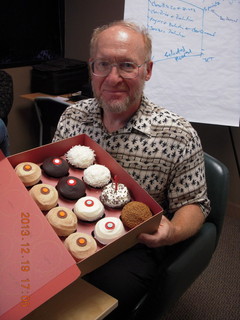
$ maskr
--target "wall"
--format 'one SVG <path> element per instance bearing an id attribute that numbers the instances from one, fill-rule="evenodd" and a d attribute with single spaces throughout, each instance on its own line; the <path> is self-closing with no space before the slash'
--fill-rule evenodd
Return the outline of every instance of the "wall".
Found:
<path id="1" fill-rule="evenodd" d="M 114 20 L 118 20 L 123 18 L 124 8 L 124 0 L 90 0 L 86 1 L 70 0 L 65 0 L 65 16 L 66 20 L 65 27 L 65 56 L 73 58 L 80 58 L 84 60 L 88 60 L 89 56 L 89 40 L 91 36 L 92 30 L 96 27 Z"/>
<path id="2" fill-rule="evenodd" d="M 74 58 L 82 60 L 88 60 L 89 56 L 89 41 L 93 28 L 104 23 L 123 18 L 124 4 L 124 0 L 90 0 L 86 1 L 72 0 L 66 0 L 65 47 L 65 56 L 69 58 Z M 34 110 L 33 103 L 19 96 L 30 92 L 31 67 L 22 68 L 6 69 L 13 76 L 14 86 L 14 104 L 9 117 L 9 131 L 11 147 L 11 153 L 17 153 L 37 146 L 38 136 L 38 126 Z M 199 134 L 202 141 L 203 149 L 223 162 L 229 168 L 231 177 L 231 182 L 229 198 L 229 213 L 240 215 L 240 181 L 232 146 L 228 127 L 197 124 L 193 124 Z M 240 128 L 232 128 L 232 131 L 239 160 L 240 158 Z"/>

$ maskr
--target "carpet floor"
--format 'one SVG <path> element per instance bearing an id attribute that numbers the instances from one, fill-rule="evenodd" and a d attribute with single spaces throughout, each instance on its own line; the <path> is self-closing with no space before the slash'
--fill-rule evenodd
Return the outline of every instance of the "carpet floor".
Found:
<path id="1" fill-rule="evenodd" d="M 180 299 L 171 311 L 160 320 L 163 320 L 234 320 L 240 320 L 240 216 L 234 217 L 227 215 L 225 218 L 223 229 L 218 246 L 208 267 Z"/>

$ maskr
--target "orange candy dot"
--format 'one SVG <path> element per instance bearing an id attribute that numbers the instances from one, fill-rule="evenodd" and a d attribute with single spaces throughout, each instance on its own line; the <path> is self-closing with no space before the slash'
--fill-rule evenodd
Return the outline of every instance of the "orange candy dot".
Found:
<path id="1" fill-rule="evenodd" d="M 49 188 L 45 187 L 42 187 L 41 189 L 41 193 L 44 194 L 48 194 L 50 192 Z"/>
<path id="2" fill-rule="evenodd" d="M 27 165 L 24 165 L 23 169 L 26 171 L 30 171 L 32 168 L 30 164 L 25 164 Z"/>
<path id="3" fill-rule="evenodd" d="M 59 210 L 57 214 L 59 218 L 66 218 L 67 217 L 67 213 L 63 210 Z"/>
<path id="4" fill-rule="evenodd" d="M 81 237 L 77 239 L 77 244 L 80 246 L 86 246 L 87 242 L 87 240 L 83 237 Z"/>

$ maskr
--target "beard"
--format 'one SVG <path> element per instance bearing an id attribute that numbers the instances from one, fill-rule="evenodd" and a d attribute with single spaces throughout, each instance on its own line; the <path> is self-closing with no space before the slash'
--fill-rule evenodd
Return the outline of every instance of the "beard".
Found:
<path id="1" fill-rule="evenodd" d="M 101 96 L 97 97 L 96 97 L 100 105 L 103 109 L 103 110 L 107 110 L 113 113 L 121 113 L 127 110 L 131 104 L 130 98 L 129 96 L 125 98 L 126 99 L 120 101 L 116 99 L 113 99 L 109 101 L 105 101 Z"/>
<path id="2" fill-rule="evenodd" d="M 126 111 L 133 105 L 140 103 L 142 96 L 145 83 L 144 80 L 139 87 L 135 90 L 131 96 L 130 95 L 121 100 L 112 98 L 112 99 L 105 100 L 101 94 L 102 93 L 97 94 L 94 89 L 94 85 L 93 88 L 94 97 L 96 98 L 99 104 L 103 109 L 104 110 L 114 113 L 121 113 Z"/>

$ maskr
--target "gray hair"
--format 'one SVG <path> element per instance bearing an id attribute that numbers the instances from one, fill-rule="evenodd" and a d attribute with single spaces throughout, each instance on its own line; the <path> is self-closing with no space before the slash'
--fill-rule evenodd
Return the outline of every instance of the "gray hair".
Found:
<path id="1" fill-rule="evenodd" d="M 93 31 L 90 43 L 90 56 L 93 57 L 95 51 L 96 45 L 97 40 L 101 32 L 102 32 L 114 26 L 121 26 L 127 28 L 136 32 L 142 35 L 145 46 L 145 49 L 146 61 L 150 61 L 151 60 L 152 50 L 152 41 L 146 27 L 141 27 L 134 23 L 123 20 L 118 20 L 120 21 L 115 21 L 97 28 Z"/>

